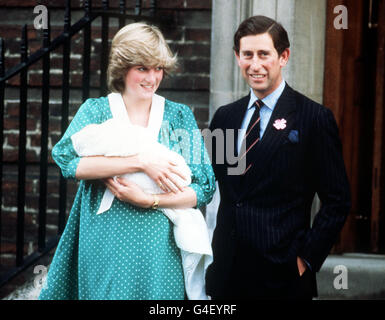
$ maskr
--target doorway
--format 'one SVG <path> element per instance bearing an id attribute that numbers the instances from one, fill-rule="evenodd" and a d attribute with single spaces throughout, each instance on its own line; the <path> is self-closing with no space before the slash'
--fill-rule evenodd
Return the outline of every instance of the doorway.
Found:
<path id="1" fill-rule="evenodd" d="M 352 192 L 352 206 L 350 214 L 333 251 L 335 253 L 348 252 L 385 253 L 384 232 L 385 160 L 384 81 L 385 71 L 384 66 L 385 0 L 344 0 L 327 0 L 327 17 L 325 59 L 324 104 L 332 110 L 338 123 L 340 135 L 343 147 L 343 153 Z M 342 4 L 347 8 L 348 16 L 348 29 L 335 29 L 333 21 L 337 17 L 333 11 L 336 6 Z"/>

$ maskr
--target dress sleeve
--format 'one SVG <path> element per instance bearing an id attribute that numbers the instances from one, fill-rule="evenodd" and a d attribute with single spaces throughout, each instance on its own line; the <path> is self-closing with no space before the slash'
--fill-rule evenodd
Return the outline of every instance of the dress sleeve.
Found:
<path id="1" fill-rule="evenodd" d="M 195 191 L 197 198 L 197 206 L 198 208 L 210 202 L 216 189 L 215 182 L 215 177 L 207 151 L 205 147 L 201 132 L 198 127 L 192 111 L 188 106 L 183 105 L 179 113 L 179 126 L 177 134 L 182 154 L 191 170 L 192 174 L 190 187 Z"/>
<path id="2" fill-rule="evenodd" d="M 87 99 L 80 107 L 63 136 L 56 145 L 52 148 L 52 156 L 54 160 L 60 168 L 62 173 L 65 178 L 75 178 L 77 167 L 80 159 L 75 150 L 72 143 L 71 136 L 86 126 L 93 123 L 102 123 L 102 115 L 98 101 L 100 99 Z"/>

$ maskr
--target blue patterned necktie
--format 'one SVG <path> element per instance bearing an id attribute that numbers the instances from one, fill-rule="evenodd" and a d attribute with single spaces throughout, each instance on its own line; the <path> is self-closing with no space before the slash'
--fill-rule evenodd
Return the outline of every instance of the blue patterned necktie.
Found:
<path id="1" fill-rule="evenodd" d="M 260 110 L 263 105 L 262 101 L 258 99 L 253 105 L 255 109 L 251 119 L 248 126 L 244 139 L 243 143 L 247 142 L 246 143 L 246 149 L 245 151 L 240 158 L 241 159 L 246 156 L 246 169 L 243 174 L 244 174 L 250 169 L 252 165 L 250 157 L 247 157 L 246 154 L 250 152 L 260 140 Z"/>

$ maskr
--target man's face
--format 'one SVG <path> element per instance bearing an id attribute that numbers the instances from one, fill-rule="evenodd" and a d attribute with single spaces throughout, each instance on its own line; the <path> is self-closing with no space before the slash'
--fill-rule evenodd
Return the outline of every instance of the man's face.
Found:
<path id="1" fill-rule="evenodd" d="M 245 36 L 240 39 L 240 47 L 239 54 L 235 53 L 237 61 L 243 76 L 248 84 L 253 90 L 257 97 L 261 99 L 273 92 L 280 84 L 282 80 L 281 68 L 287 64 L 290 53 L 290 49 L 287 49 L 279 56 L 275 48 L 271 37 L 267 32 L 262 34 Z"/>

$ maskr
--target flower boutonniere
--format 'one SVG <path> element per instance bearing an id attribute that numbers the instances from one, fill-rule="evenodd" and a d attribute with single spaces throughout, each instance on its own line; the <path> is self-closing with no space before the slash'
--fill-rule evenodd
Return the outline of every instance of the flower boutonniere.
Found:
<path id="1" fill-rule="evenodd" d="M 273 124 L 273 125 L 277 130 L 281 130 L 285 128 L 286 128 L 286 120 L 282 118 L 283 119 L 277 119 Z"/>

